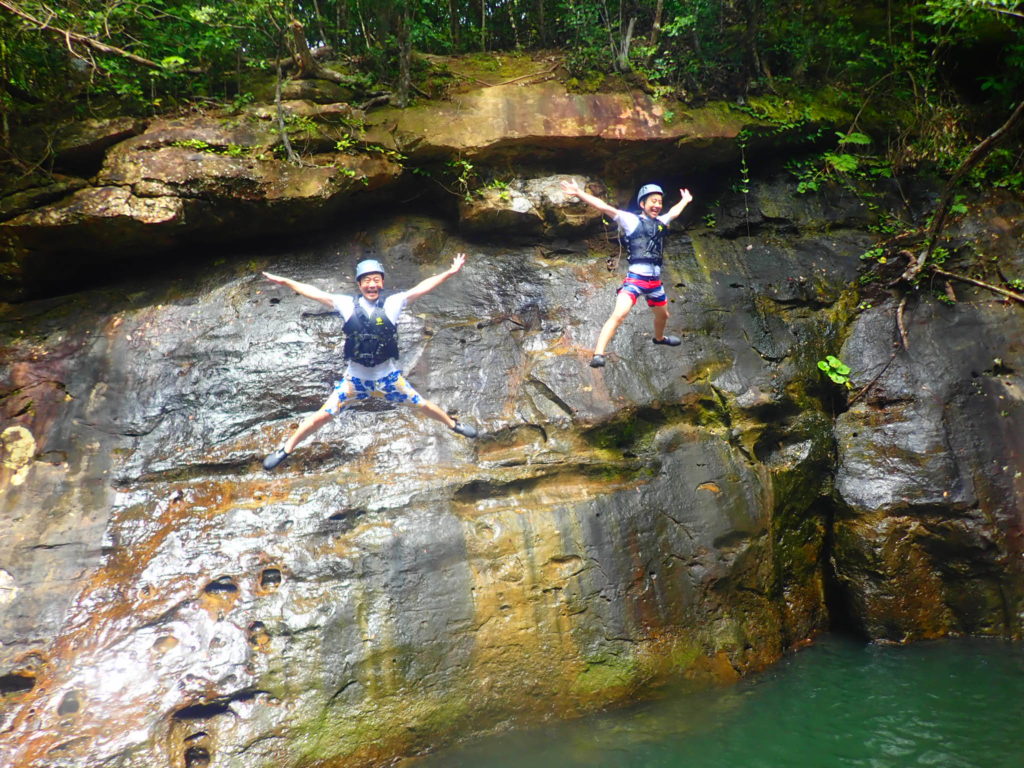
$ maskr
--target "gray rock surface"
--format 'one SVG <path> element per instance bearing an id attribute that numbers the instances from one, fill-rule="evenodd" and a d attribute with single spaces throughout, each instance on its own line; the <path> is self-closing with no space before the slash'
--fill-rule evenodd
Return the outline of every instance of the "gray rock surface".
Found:
<path id="1" fill-rule="evenodd" d="M 684 338 L 679 349 L 652 346 L 649 311 L 638 305 L 617 334 L 605 370 L 586 365 L 624 269 L 605 267 L 616 252 L 590 212 L 559 198 L 556 174 L 524 175 L 462 207 L 462 221 L 403 209 L 363 215 L 401 172 L 391 152 L 405 148 L 426 108 L 385 130 L 394 143 L 351 159 L 292 167 L 252 159 L 278 140 L 260 123 L 157 124 L 107 151 L 97 182 L 2 222 L 3 236 L 24 256 L 4 263 L 12 286 L 68 285 L 64 270 L 85 269 L 93 289 L 0 307 L 0 506 L 7 531 L 0 543 L 0 751 L 6 766 L 376 766 L 503 723 L 573 715 L 633 698 L 670 678 L 731 682 L 840 622 L 871 638 L 899 641 L 968 633 L 1021 638 L 1024 591 L 1021 556 L 1024 395 L 1021 309 L 972 289 L 949 308 L 927 296 L 908 308 L 910 350 L 893 355 L 895 301 L 882 295 L 861 312 L 855 282 L 876 213 L 843 189 L 797 198 L 785 182 L 764 182 L 706 207 L 667 240 L 670 331 Z M 363 256 L 385 259 L 390 285 L 404 287 L 441 270 L 458 250 L 470 254 L 463 272 L 409 308 L 401 323 L 403 367 L 418 391 L 482 430 L 473 442 L 387 403 L 355 408 L 300 447 L 279 471 L 265 473 L 260 459 L 325 398 L 339 372 L 340 330 L 337 316 L 259 277 L 265 269 L 336 291 L 350 291 L 349 270 Z M 577 98 L 544 86 L 526 95 L 551 110 L 517 116 L 501 110 L 482 123 L 447 122 L 421 147 L 425 157 L 460 147 L 494 159 L 604 141 L 600 163 L 629 145 L 648 161 L 711 115 L 669 129 L 655 114 L 626 131 L 614 99 Z M 1021 200 L 997 194 L 980 200 L 952 233 L 998 261 L 1009 277 L 1023 276 Z M 208 260 L 177 258 L 207 236 L 230 242 L 336 216 L 320 242 L 239 246 Z M 858 399 L 825 380 L 815 362 L 836 352 L 850 365 Z M 727 157 L 738 122 L 719 120 L 708 131 L 715 157 Z M 466 97 L 459 106 L 509 103 L 510 89 Z M 82 266 L 66 244 L 105 255 Z M 129 278 L 116 271 L 127 254 L 143 264 Z M 915 214 L 927 209 L 928 190 L 910 193 Z"/>

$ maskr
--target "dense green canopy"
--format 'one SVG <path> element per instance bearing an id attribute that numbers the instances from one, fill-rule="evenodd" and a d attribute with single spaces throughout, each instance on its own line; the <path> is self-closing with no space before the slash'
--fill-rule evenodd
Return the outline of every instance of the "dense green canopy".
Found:
<path id="1" fill-rule="evenodd" d="M 634 69 L 656 83 L 692 90 L 741 91 L 756 83 L 814 78 L 868 86 L 885 74 L 904 79 L 908 88 L 928 89 L 937 74 L 971 96 L 1008 93 L 1021 84 L 1024 14 L 1015 0 L 926 0 L 922 2 L 809 3 L 804 0 L 347 0 L 15 0 L 1 0 L 2 75 L 11 92 L 46 98 L 66 92 L 69 77 L 96 90 L 109 90 L 143 99 L 170 90 L 185 94 L 184 82 L 211 95 L 228 91 L 240 67 L 260 66 L 286 52 L 291 44 L 288 26 L 293 18 L 303 23 L 310 46 L 329 45 L 341 56 L 354 57 L 384 81 L 396 76 L 401 39 L 407 34 L 412 50 L 438 54 L 557 47 L 570 51 L 571 64 L 580 71 Z M 91 41 L 120 49 L 105 51 Z"/>
<path id="2" fill-rule="evenodd" d="M 857 3 L 793 0 L 337 0 L 0 0 L 0 105 L 4 114 L 4 144 L 8 134 L 8 116 L 39 102 L 92 110 L 114 95 L 120 111 L 157 112 L 186 101 L 245 99 L 248 72 L 290 64 L 304 48 L 330 53 L 348 77 L 370 89 L 392 90 L 401 104 L 417 94 L 417 53 L 442 54 L 557 49 L 581 87 L 596 87 L 611 74 L 662 97 L 690 101 L 822 88 L 901 106 L 903 122 L 917 122 L 917 135 L 932 135 L 934 154 L 942 154 L 942 133 L 963 134 L 963 146 L 1006 118 L 1024 88 L 1024 3 L 1019 0 L 921 0 L 906 3 L 878 0 Z"/>

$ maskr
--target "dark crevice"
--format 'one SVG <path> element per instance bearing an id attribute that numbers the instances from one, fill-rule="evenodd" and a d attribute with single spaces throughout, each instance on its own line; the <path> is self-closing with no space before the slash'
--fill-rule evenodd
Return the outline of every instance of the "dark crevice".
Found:
<path id="1" fill-rule="evenodd" d="M 283 579 L 281 569 L 270 567 L 265 569 L 261 572 L 259 582 L 262 589 L 275 589 L 282 583 Z"/>
<path id="2" fill-rule="evenodd" d="M 28 691 L 35 687 L 36 679 L 33 675 L 23 674 L 8 674 L 0 676 L 0 695 L 14 694 Z"/>
<path id="3" fill-rule="evenodd" d="M 250 472 L 253 461 L 260 457 L 250 457 L 231 461 L 198 463 L 161 471 L 143 473 L 137 477 L 121 476 L 115 479 L 114 484 L 115 488 L 125 488 L 131 485 L 137 484 L 180 482 L 206 478 L 214 476 L 236 475 Z"/>
<path id="4" fill-rule="evenodd" d="M 637 481 L 660 470 L 660 463 L 656 461 L 645 461 L 633 458 L 619 462 L 611 461 L 592 463 L 579 463 L 561 466 L 556 470 L 528 477 L 501 481 L 486 479 L 475 479 L 463 485 L 455 491 L 453 498 L 459 502 L 475 502 L 486 499 L 493 499 L 533 492 L 543 483 L 556 481 L 563 477 L 577 480 L 581 477 L 597 479 L 608 482 L 616 482 Z"/>
<path id="5" fill-rule="evenodd" d="M 231 704 L 235 702 L 246 702 L 251 701 L 262 695 L 267 695 L 266 691 L 254 689 L 246 689 L 229 696 L 187 706 L 175 712 L 172 717 L 177 721 L 196 721 L 207 720 L 225 714 L 231 714 Z"/>
<path id="6" fill-rule="evenodd" d="M 330 521 L 335 522 L 352 520 L 366 514 L 366 510 L 355 508 L 357 509 L 347 509 L 334 513 L 327 518 Z"/>
<path id="7" fill-rule="evenodd" d="M 634 456 L 645 454 L 651 439 L 660 429 L 670 424 L 686 422 L 688 414 L 685 408 L 678 406 L 670 406 L 665 408 L 644 407 L 624 410 L 611 419 L 582 432 L 581 437 L 589 444 L 600 449 L 614 449 L 631 452 Z"/>
<path id="8" fill-rule="evenodd" d="M 173 718 L 179 721 L 183 721 L 206 720 L 220 715 L 229 713 L 231 700 L 227 699 L 225 700 L 219 700 L 187 706 L 174 713 Z"/>
<path id="9" fill-rule="evenodd" d="M 185 768 L 206 768 L 210 763 L 211 756 L 209 752 L 206 748 L 198 746 L 192 746 L 185 749 L 184 758 Z"/>
<path id="10" fill-rule="evenodd" d="M 238 588 L 233 579 L 227 576 L 222 576 L 208 584 L 203 590 L 208 594 L 234 594 L 238 592 Z"/>
<path id="11" fill-rule="evenodd" d="M 77 713 L 80 709 L 81 705 L 77 691 L 71 691 L 63 697 L 57 709 L 58 715 L 63 717 Z"/>
<path id="12" fill-rule="evenodd" d="M 528 382 L 537 392 L 540 395 L 544 397 L 569 416 L 573 417 L 575 413 L 573 408 L 556 394 L 547 384 L 535 378 L 531 378 Z"/>
<path id="13" fill-rule="evenodd" d="M 835 535 L 836 505 L 831 501 L 822 501 L 819 511 L 825 521 L 825 535 L 821 552 L 820 566 L 822 571 L 825 605 L 829 621 L 829 630 L 834 633 L 850 636 L 866 641 L 870 640 L 867 634 L 862 621 L 857 615 L 852 597 L 847 586 L 839 577 L 837 571 L 835 545 Z"/>
<path id="14" fill-rule="evenodd" d="M 366 509 L 356 508 L 350 508 L 341 510 L 330 515 L 323 523 L 316 535 L 322 535 L 333 536 L 347 533 L 360 524 L 361 518 L 367 514 Z"/>

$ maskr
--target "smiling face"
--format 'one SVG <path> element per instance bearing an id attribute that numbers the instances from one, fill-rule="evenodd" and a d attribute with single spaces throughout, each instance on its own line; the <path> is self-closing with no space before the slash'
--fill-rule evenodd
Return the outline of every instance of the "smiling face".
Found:
<path id="1" fill-rule="evenodd" d="M 378 272 L 373 272 L 362 275 L 357 282 L 361 295 L 371 303 L 377 301 L 384 286 L 384 275 Z"/>
<path id="2" fill-rule="evenodd" d="M 663 196 L 659 193 L 651 193 L 643 198 L 640 204 L 641 208 L 646 215 L 653 218 L 661 213 L 663 206 Z"/>

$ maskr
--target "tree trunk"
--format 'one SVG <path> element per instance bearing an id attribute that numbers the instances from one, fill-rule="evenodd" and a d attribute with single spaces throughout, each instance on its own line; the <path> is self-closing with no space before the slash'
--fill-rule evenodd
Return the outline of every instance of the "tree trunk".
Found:
<path id="1" fill-rule="evenodd" d="M 461 34 L 460 15 L 458 11 L 456 0 L 448 0 L 449 23 L 452 52 L 459 52 L 461 45 Z"/>
<path id="2" fill-rule="evenodd" d="M 661 28 L 664 0 L 657 0 L 654 18 L 649 43 L 650 51 L 645 60 L 648 65 L 656 51 L 659 40 Z"/>
<path id="3" fill-rule="evenodd" d="M 397 37 L 399 49 L 399 76 L 397 102 L 399 107 L 404 107 L 408 105 L 411 88 L 411 37 L 410 33 L 411 17 L 410 5 L 406 2 L 399 11 L 397 18 Z"/>
<path id="4" fill-rule="evenodd" d="M 480 39 L 481 51 L 486 51 L 486 0 L 480 0 L 481 15 L 480 18 L 481 23 L 480 28 Z"/>
<path id="5" fill-rule="evenodd" d="M 761 65 L 757 42 L 760 28 L 760 5 L 759 0 L 748 0 L 744 3 L 746 20 L 743 38 L 744 43 L 745 73 L 746 85 L 761 74 Z"/>
<path id="6" fill-rule="evenodd" d="M 508 0 L 509 21 L 513 32 L 513 41 L 516 49 L 520 49 L 520 40 L 518 24 L 516 20 L 517 6 L 517 0 Z"/>
<path id="7" fill-rule="evenodd" d="M 618 53 L 616 64 L 616 70 L 623 73 L 630 71 L 629 53 L 636 20 L 636 16 L 630 18 L 625 35 Z"/>
<path id="8" fill-rule="evenodd" d="M 325 46 L 330 44 L 323 26 L 323 21 L 318 0 L 313 0 L 313 3 L 317 26 L 320 36 L 320 44 Z"/>
<path id="9" fill-rule="evenodd" d="M 291 22 L 292 36 L 295 53 L 298 60 L 298 78 L 313 78 L 322 79 L 341 84 L 346 80 L 342 75 L 321 65 L 315 58 L 308 45 L 302 23 L 296 19 Z"/>

